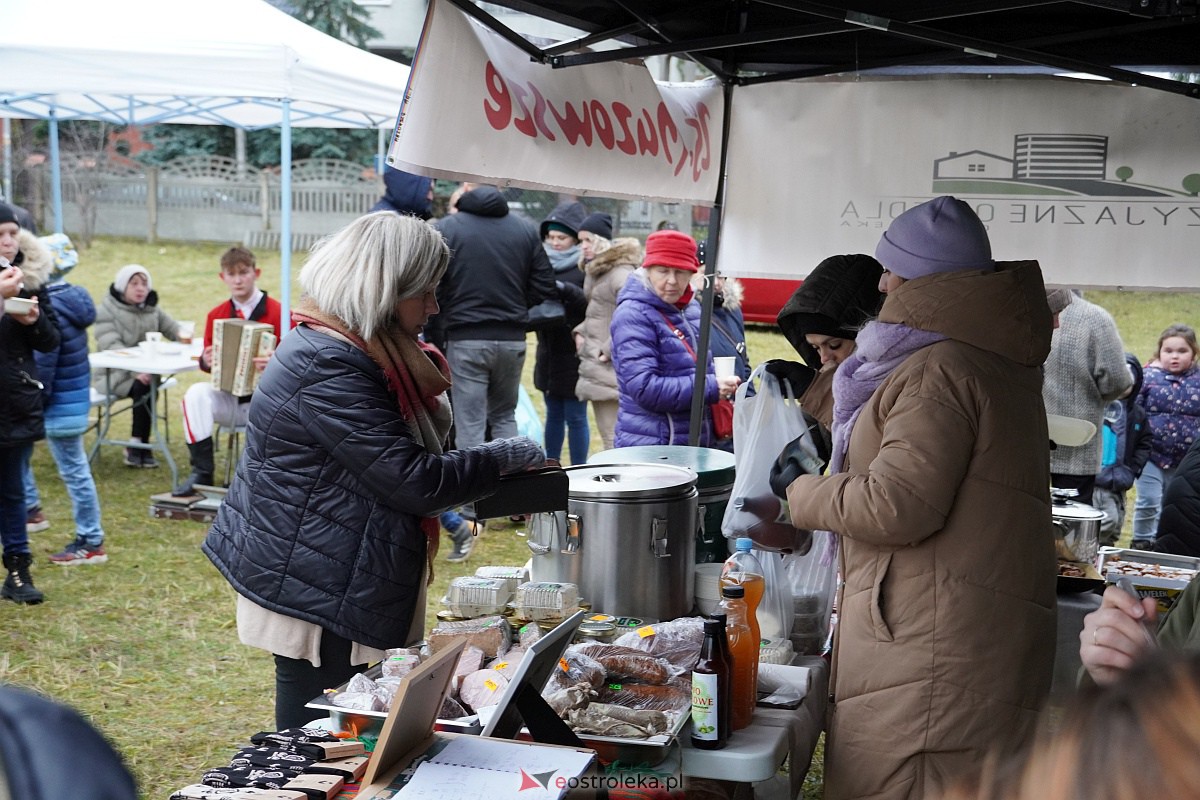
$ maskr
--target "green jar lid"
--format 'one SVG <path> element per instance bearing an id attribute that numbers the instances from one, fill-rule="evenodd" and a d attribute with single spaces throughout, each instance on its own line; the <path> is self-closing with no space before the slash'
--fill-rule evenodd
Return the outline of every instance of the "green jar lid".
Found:
<path id="1" fill-rule="evenodd" d="M 732 486 L 735 475 L 735 455 L 719 449 L 678 445 L 646 445 L 605 450 L 589 457 L 587 464 L 657 463 L 689 468 L 698 475 L 697 489 Z"/>

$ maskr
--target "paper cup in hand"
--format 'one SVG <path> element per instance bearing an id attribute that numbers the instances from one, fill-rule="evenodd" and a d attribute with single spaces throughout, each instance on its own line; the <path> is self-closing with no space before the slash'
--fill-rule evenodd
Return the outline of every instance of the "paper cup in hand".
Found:
<path id="1" fill-rule="evenodd" d="M 734 376 L 736 357 L 713 357 L 715 375 L 718 380 Z"/>

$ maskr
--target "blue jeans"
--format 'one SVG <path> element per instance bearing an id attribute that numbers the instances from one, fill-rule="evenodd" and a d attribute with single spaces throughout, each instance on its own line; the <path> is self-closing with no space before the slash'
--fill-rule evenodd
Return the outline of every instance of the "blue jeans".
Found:
<path id="1" fill-rule="evenodd" d="M 103 543 L 105 535 L 102 525 L 99 498 L 85 449 L 82 435 L 63 437 L 48 437 L 46 440 L 72 504 L 72 511 L 76 529 L 76 538 L 93 547 Z M 30 464 L 31 448 L 27 452 L 23 473 L 24 492 L 26 507 L 32 508 L 40 505 L 40 497 Z"/>
<path id="2" fill-rule="evenodd" d="M 1138 541 L 1151 542 L 1155 539 L 1161 510 L 1163 490 L 1176 469 L 1163 470 L 1152 461 L 1148 461 L 1145 466 L 1141 475 L 1136 482 L 1136 500 L 1132 522 L 1133 540 Z"/>
<path id="3" fill-rule="evenodd" d="M 30 552 L 26 526 L 27 510 L 25 499 L 22 471 L 33 446 L 28 444 L 4 447 L 0 447 L 0 541 L 3 545 L 3 552 L 7 555 Z"/>
<path id="4" fill-rule="evenodd" d="M 587 413 L 587 402 L 573 398 L 566 399 L 543 393 L 546 407 L 545 440 L 546 457 L 560 461 L 564 438 L 564 426 L 567 431 L 571 465 L 586 464 L 590 442 L 590 432 Z"/>
<path id="5" fill-rule="evenodd" d="M 441 513 L 439 516 L 440 523 L 443 529 L 453 534 L 464 522 L 464 517 L 455 510 L 449 510 Z"/>
<path id="6" fill-rule="evenodd" d="M 452 397 L 455 426 L 455 447 L 461 449 L 475 447 L 491 439 L 511 438 L 517 436 L 515 412 L 526 351 L 526 341 L 490 340 L 450 340 L 446 354 L 453 380 Z"/>

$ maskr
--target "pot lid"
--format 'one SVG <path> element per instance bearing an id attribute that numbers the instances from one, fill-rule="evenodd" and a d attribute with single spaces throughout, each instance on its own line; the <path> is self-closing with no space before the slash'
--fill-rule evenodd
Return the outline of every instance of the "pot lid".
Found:
<path id="1" fill-rule="evenodd" d="M 565 470 L 569 480 L 569 497 L 577 499 L 647 499 L 667 496 L 671 497 L 683 495 L 696 484 L 697 474 L 689 468 L 664 464 L 642 463 L 627 463 L 623 464 L 588 464 L 569 467 Z"/>
<path id="2" fill-rule="evenodd" d="M 1052 504 L 1052 514 L 1054 518 L 1080 520 L 1100 520 L 1104 519 L 1104 513 L 1093 507 L 1076 501 L 1055 499 Z"/>
<path id="3" fill-rule="evenodd" d="M 632 463 L 665 464 L 689 468 L 698 475 L 697 484 L 698 489 L 732 486 L 735 476 L 735 455 L 729 452 L 712 448 L 675 445 L 650 445 L 609 449 L 593 455 L 588 459 L 588 465 L 599 464 L 628 464 Z"/>

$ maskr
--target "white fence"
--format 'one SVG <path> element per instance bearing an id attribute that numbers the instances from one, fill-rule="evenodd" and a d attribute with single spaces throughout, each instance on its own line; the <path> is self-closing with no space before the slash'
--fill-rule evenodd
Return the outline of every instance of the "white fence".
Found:
<path id="1" fill-rule="evenodd" d="M 143 237 L 152 241 L 158 239 L 240 242 L 261 247 L 272 240 L 278 245 L 281 211 L 280 177 L 276 172 L 238 164 L 229 158 L 211 156 L 178 158 L 159 167 L 130 167 L 89 159 L 76 159 L 62 166 L 64 228 L 88 238 L 97 235 Z M 350 162 L 322 159 L 297 160 L 292 166 L 292 222 L 293 244 L 302 248 L 368 211 L 382 194 L 382 183 L 370 169 Z M 42 219 L 49 219 L 48 187 L 42 184 Z"/>

